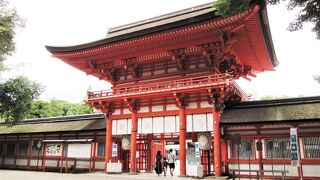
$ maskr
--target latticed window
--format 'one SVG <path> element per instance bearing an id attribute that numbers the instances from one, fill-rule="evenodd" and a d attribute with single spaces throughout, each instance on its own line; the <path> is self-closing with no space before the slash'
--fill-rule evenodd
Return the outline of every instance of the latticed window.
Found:
<path id="1" fill-rule="evenodd" d="M 320 158 L 320 137 L 305 137 L 304 139 L 303 137 L 304 144 L 304 148 L 305 158 Z"/>
<path id="2" fill-rule="evenodd" d="M 251 159 L 254 158 L 254 140 L 252 139 L 241 139 L 241 144 L 238 145 L 233 143 L 232 146 L 232 157 L 234 158 L 238 158 L 238 151 L 239 153 L 239 159 L 249 159 L 249 156 Z"/>
<path id="3" fill-rule="evenodd" d="M 19 144 L 18 155 L 27 155 L 28 151 L 28 143 L 26 142 L 22 143 Z"/>
<path id="4" fill-rule="evenodd" d="M 97 155 L 100 156 L 105 156 L 105 143 L 103 142 L 99 142 L 98 144 Z"/>
<path id="5" fill-rule="evenodd" d="M 277 159 L 286 158 L 290 158 L 290 139 L 288 138 L 269 138 L 271 139 L 266 139 L 266 146 L 267 144 L 266 153 L 266 158 L 271 159 Z"/>
<path id="6" fill-rule="evenodd" d="M 14 155 L 15 153 L 15 144 L 7 144 L 6 147 L 6 155 Z"/>

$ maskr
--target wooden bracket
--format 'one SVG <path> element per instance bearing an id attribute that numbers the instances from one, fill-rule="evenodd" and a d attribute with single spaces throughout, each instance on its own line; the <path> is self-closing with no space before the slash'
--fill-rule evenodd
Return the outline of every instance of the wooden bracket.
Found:
<path id="1" fill-rule="evenodd" d="M 170 50 L 168 51 L 171 56 L 172 60 L 173 61 L 175 62 L 177 66 L 177 70 L 180 71 L 185 71 L 189 69 L 188 62 L 187 63 L 187 58 L 185 50 L 187 49 L 183 48 L 178 48 L 180 49 L 176 49 Z"/>
<path id="2" fill-rule="evenodd" d="M 124 102 L 131 112 L 137 112 L 140 108 L 140 104 L 139 100 L 135 99 L 130 99 L 126 98 L 125 97 Z"/>
<path id="3" fill-rule="evenodd" d="M 139 67 L 136 57 L 131 57 L 133 58 L 123 59 L 122 62 L 123 66 L 124 64 L 124 69 L 128 70 L 129 72 L 132 76 L 132 77 L 137 78 L 141 77 L 141 73 L 139 71 Z"/>
<path id="4" fill-rule="evenodd" d="M 176 92 L 173 94 L 176 101 L 176 106 L 181 109 L 183 109 L 187 107 L 188 106 L 188 102 L 187 98 L 188 100 L 188 95 L 185 93 L 176 93 Z"/>
<path id="5" fill-rule="evenodd" d="M 93 102 L 89 103 L 89 105 L 97 109 L 100 109 L 102 113 L 104 113 L 106 117 L 109 117 L 113 112 L 114 114 L 115 108 L 115 106 L 113 102 L 108 102 L 101 101 L 97 102 Z"/>

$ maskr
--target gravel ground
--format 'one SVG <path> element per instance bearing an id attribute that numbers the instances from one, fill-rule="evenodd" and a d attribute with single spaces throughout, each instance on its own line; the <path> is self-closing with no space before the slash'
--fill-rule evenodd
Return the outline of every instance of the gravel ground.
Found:
<path id="1" fill-rule="evenodd" d="M 93 173 L 73 174 L 69 174 L 53 172 L 45 172 L 31 171 L 9 170 L 4 170 L 0 169 L 0 180 L 114 180 L 112 179 L 121 180 L 130 180 L 134 179 L 139 180 L 163 179 L 168 179 L 173 180 L 171 179 L 188 180 L 192 180 L 192 178 L 183 178 L 175 176 L 171 177 L 172 176 L 157 176 L 156 174 L 152 173 L 141 173 L 137 175 L 121 174 L 107 174 L 99 172 Z"/>

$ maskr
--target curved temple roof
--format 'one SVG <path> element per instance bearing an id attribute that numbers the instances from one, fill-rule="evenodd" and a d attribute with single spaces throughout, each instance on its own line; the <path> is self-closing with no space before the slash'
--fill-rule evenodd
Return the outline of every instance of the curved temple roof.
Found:
<path id="1" fill-rule="evenodd" d="M 215 15 L 210 3 L 183 10 L 137 22 L 117 27 L 111 28 L 105 38 L 100 40 L 84 44 L 73 46 L 60 47 L 46 46 L 47 50 L 51 52 L 53 56 L 88 74 L 101 78 L 92 68 L 92 64 L 96 65 L 112 63 L 120 66 L 123 59 L 137 57 L 138 62 L 152 61 L 166 58 L 170 58 L 168 52 L 170 49 L 185 47 L 190 53 L 199 51 L 198 44 L 209 43 L 219 38 L 222 32 L 230 32 L 234 34 L 236 38 L 233 44 L 233 48 L 242 64 L 247 65 L 258 71 L 272 70 L 278 63 L 275 53 L 272 41 L 265 4 L 256 5 L 244 12 L 228 17 L 223 18 Z"/>

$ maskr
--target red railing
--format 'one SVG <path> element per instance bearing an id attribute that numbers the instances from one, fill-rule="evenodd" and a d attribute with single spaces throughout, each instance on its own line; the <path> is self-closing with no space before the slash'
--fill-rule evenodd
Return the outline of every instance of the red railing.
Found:
<path id="1" fill-rule="evenodd" d="M 226 85 L 230 84 L 230 82 L 235 83 L 232 79 L 228 74 L 219 74 L 215 75 L 197 77 L 181 79 L 169 81 L 156 82 L 138 85 L 129 85 L 125 87 L 118 87 L 120 88 L 115 87 L 112 89 L 100 91 L 94 91 L 88 92 L 88 100 L 92 99 L 109 98 L 124 96 L 153 93 L 171 91 L 176 91 L 188 89 L 217 86 Z"/>

